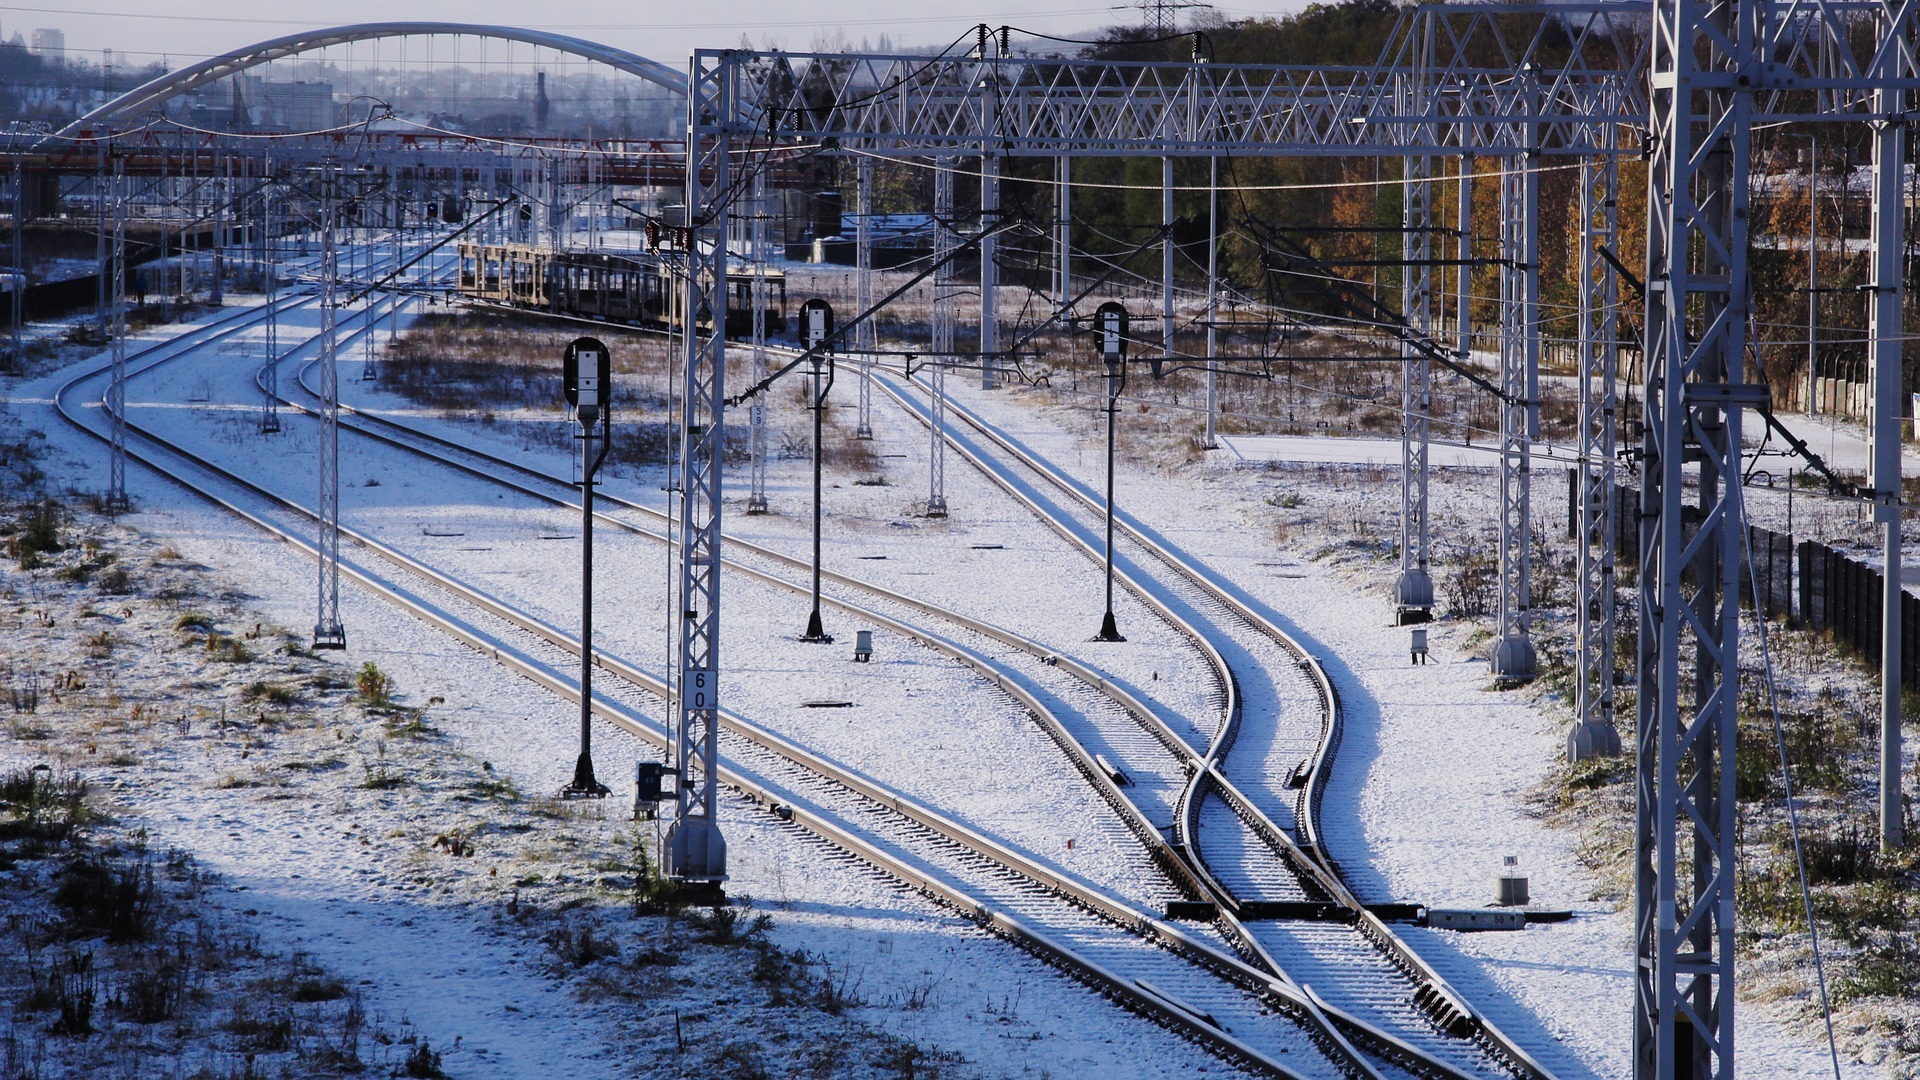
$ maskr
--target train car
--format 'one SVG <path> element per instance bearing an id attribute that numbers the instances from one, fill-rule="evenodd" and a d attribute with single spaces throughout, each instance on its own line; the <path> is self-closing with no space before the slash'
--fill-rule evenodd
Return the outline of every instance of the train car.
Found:
<path id="1" fill-rule="evenodd" d="M 524 245 L 460 243 L 458 287 L 462 295 L 490 303 L 565 314 L 607 322 L 660 327 L 678 323 L 682 290 L 673 286 L 675 262 L 655 254 L 556 252 Z M 785 326 L 786 282 L 783 270 L 749 266 L 729 271 L 728 336 L 744 337 L 752 333 L 751 316 L 755 278 L 763 275 L 767 284 L 766 332 L 779 333 Z M 701 329 L 712 329 L 703 319 Z"/>

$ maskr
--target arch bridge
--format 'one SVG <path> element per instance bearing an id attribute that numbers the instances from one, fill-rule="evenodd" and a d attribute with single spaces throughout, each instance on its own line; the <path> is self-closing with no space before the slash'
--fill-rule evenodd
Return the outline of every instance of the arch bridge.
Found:
<path id="1" fill-rule="evenodd" d="M 53 139 L 71 138 L 81 132 L 138 117 L 169 99 L 266 63 L 338 45 L 389 38 L 420 36 L 467 36 L 521 42 L 581 57 L 636 76 L 684 97 L 687 90 L 687 74 L 662 63 L 604 44 L 561 34 L 496 25 L 409 21 L 354 24 L 293 34 L 250 45 L 159 76 L 81 116 L 55 133 Z"/>

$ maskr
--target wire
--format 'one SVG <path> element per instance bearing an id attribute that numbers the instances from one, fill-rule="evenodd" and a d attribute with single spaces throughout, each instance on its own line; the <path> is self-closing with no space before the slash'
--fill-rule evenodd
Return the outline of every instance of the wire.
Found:
<path id="1" fill-rule="evenodd" d="M 826 107 L 830 109 L 847 109 L 861 106 L 894 90 L 914 80 L 943 60 L 958 46 L 985 24 L 977 24 L 958 36 L 943 49 L 910 74 L 897 78 L 891 83 L 861 97 L 846 101 L 829 102 Z M 808 107 L 794 111 L 805 113 L 812 108 Z M 800 90 L 800 85 L 796 83 L 795 90 Z M 819 66 L 816 58 L 813 66 Z M 814 67 L 810 66 L 808 70 L 813 71 Z"/>
<path id="2" fill-rule="evenodd" d="M 1203 31 L 1189 31 L 1149 38 L 1088 39 L 1061 37 L 1013 26 L 1007 26 L 1000 28 L 1033 38 L 1069 44 L 1092 45 L 1144 45 L 1164 43 L 1184 39 L 1197 38 L 1207 43 L 1209 54 L 1212 50 L 1211 41 Z"/>
<path id="3" fill-rule="evenodd" d="M 1778 705 L 1778 694 L 1765 617 L 1760 611 L 1758 582 L 1751 546 L 1751 528 L 1744 497 L 1744 483 L 1736 482 L 1728 485 L 1728 491 L 1734 502 L 1747 563 L 1751 594 L 1755 603 L 1755 617 L 1765 670 L 1772 721 L 1780 762 L 1787 811 L 1809 933 L 1824 1023 L 1835 1080 L 1842 1080 L 1833 1026 L 1832 1011 L 1827 988 L 1817 926 L 1815 921 L 1797 809 L 1794 802 L 1787 748 Z M 1730 763 L 1722 763 L 1722 768 L 1731 768 Z"/>

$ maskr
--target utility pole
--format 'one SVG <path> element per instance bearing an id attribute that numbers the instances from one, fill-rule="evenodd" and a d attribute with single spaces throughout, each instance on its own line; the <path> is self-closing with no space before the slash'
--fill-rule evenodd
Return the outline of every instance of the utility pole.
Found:
<path id="1" fill-rule="evenodd" d="M 989 28 L 982 23 L 978 28 L 977 56 L 981 73 L 976 83 L 981 95 L 980 113 L 983 125 L 980 136 L 981 190 L 979 226 L 981 237 L 979 248 L 980 312 L 979 345 L 982 389 L 992 389 L 995 384 L 996 358 L 999 346 L 999 331 L 997 317 L 997 230 L 991 230 L 990 224 L 999 214 L 999 161 L 992 144 L 994 132 L 998 124 L 999 77 L 997 56 L 989 59 Z M 999 52 L 1004 55 L 1005 47 L 1003 43 Z"/>
<path id="2" fill-rule="evenodd" d="M 1738 684 L 1740 528 L 1729 503 L 1740 480 L 1743 409 L 1765 403 L 1765 389 L 1741 381 L 1748 323 L 1749 119 L 1756 87 L 1742 76 L 1765 67 L 1758 8 L 1655 0 L 1649 66 L 1649 187 L 1645 381 L 1642 408 L 1636 782 L 1635 963 L 1633 1066 L 1634 1080 L 1730 1080 L 1734 1076 L 1736 835 L 1734 783 Z M 1687 472 L 1696 475 L 1694 507 L 1687 508 Z"/>
<path id="3" fill-rule="evenodd" d="M 1169 361 L 1175 353 L 1175 313 L 1174 282 L 1175 265 L 1173 163 L 1171 155 L 1161 158 L 1162 170 L 1162 230 L 1161 248 L 1162 260 L 1161 333 L 1161 356 Z"/>
<path id="4" fill-rule="evenodd" d="M 1618 158 L 1611 152 L 1581 159 L 1579 169 L 1580 250 L 1579 254 L 1580 322 L 1578 505 L 1580 528 L 1577 563 L 1575 722 L 1566 739 L 1568 761 L 1617 756 L 1623 749 L 1615 718 L 1615 513 L 1617 430 L 1617 284 L 1612 266 L 1600 252 L 1612 250 L 1617 241 Z M 1618 146 L 1615 127 L 1597 124 L 1593 133 L 1603 150 L 1612 151 Z"/>
<path id="5" fill-rule="evenodd" d="M 1208 280 L 1207 313 L 1206 423 L 1203 444 L 1206 449 L 1218 449 L 1217 429 L 1218 403 L 1219 341 L 1218 329 L 1219 299 L 1218 256 L 1219 252 L 1218 211 L 1218 156 L 1209 156 L 1208 220 L 1209 230 L 1207 276 Z"/>
<path id="6" fill-rule="evenodd" d="M 24 293 L 27 282 L 23 240 L 26 212 L 23 161 L 16 147 L 13 172 L 12 241 L 12 277 L 10 283 L 10 354 L 7 367 L 15 371 L 23 371 L 23 345 Z"/>

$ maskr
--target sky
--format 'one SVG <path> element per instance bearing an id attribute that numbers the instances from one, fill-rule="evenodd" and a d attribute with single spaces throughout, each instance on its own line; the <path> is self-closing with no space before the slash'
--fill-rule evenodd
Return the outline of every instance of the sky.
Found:
<path id="1" fill-rule="evenodd" d="M 523 0 L 331 0 L 323 5 L 276 5 L 234 0 L 73 0 L 29 5 L 0 3 L 0 35 L 29 37 L 37 26 L 63 30 L 69 51 L 97 62 L 104 47 L 125 54 L 128 63 L 141 65 L 165 59 L 172 68 L 274 37 L 327 26 L 387 20 L 440 21 L 508 25 L 551 31 L 603 42 L 681 68 L 692 49 L 735 47 L 748 34 L 754 46 L 806 50 L 841 33 L 852 47 L 888 34 L 896 46 L 945 44 L 979 22 L 1067 36 L 1114 24 L 1139 24 L 1145 18 L 1131 0 L 983 0 L 967 7 L 903 5 L 899 0 L 709 0 L 688 4 L 619 0 L 582 0 L 532 5 Z M 1213 9 L 1226 18 L 1282 14 L 1304 8 L 1308 0 L 1234 0 Z M 294 17 L 319 8 L 325 20 Z"/>

